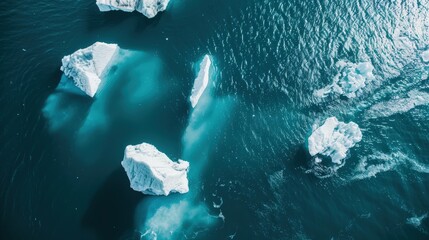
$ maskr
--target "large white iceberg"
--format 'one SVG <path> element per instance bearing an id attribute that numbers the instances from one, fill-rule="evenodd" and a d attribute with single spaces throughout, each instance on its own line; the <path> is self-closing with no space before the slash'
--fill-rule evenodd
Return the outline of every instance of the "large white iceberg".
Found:
<path id="1" fill-rule="evenodd" d="M 200 98 L 206 89 L 208 85 L 209 82 L 211 61 L 210 57 L 207 55 L 205 55 L 201 63 L 200 64 L 200 68 L 197 76 L 195 80 L 194 79 L 194 84 L 191 92 L 190 101 L 193 108 L 196 106 Z"/>
<path id="2" fill-rule="evenodd" d="M 362 134 L 359 127 L 356 123 L 352 122 L 347 124 L 343 122 L 338 121 L 336 117 L 329 117 L 323 125 L 314 130 L 310 137 L 308 139 L 308 149 L 311 156 L 321 155 L 326 157 L 330 157 L 332 162 L 336 164 L 342 164 L 342 161 L 347 155 L 348 150 L 353 147 L 356 143 L 360 142 L 362 138 Z"/>
<path id="3" fill-rule="evenodd" d="M 169 2 L 169 0 L 97 0 L 96 3 L 100 11 L 123 10 L 121 11 L 131 12 L 135 10 L 141 13 L 149 18 L 153 18 L 157 13 L 166 9 Z"/>
<path id="4" fill-rule="evenodd" d="M 117 44 L 109 44 L 101 42 L 97 42 L 92 45 L 84 49 L 80 49 L 70 55 L 63 57 L 62 62 L 61 71 L 63 71 L 66 76 L 74 81 L 75 85 L 92 98 L 96 93 L 102 80 L 103 76 L 109 68 L 110 64 L 114 58 L 119 48 Z"/>
<path id="5" fill-rule="evenodd" d="M 344 96 L 348 98 L 352 98 L 356 97 L 356 94 L 360 91 L 366 86 L 368 82 L 374 79 L 373 71 L 374 69 L 373 65 L 369 62 L 362 62 L 357 64 L 349 62 L 343 61 L 339 61 L 336 65 L 339 69 L 339 73 L 335 76 L 332 84 L 325 87 L 314 92 L 314 95 L 318 97 L 325 97 L 332 93 L 335 93 Z"/>
<path id="6" fill-rule="evenodd" d="M 130 145 L 126 147 L 123 161 L 121 163 L 126 172 L 130 182 L 131 188 L 144 194 L 157 195 L 168 195 L 172 192 L 185 193 L 189 191 L 187 175 L 189 165 L 188 161 L 178 160 L 178 162 L 174 162 L 168 158 L 165 154 L 159 151 L 155 146 L 145 143 L 137 145 Z"/>

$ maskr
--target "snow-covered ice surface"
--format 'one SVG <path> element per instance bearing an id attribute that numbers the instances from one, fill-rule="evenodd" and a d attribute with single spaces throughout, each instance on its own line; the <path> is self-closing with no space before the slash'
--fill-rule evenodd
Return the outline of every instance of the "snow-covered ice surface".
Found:
<path id="1" fill-rule="evenodd" d="M 73 80 L 76 86 L 86 93 L 89 97 L 94 97 L 102 81 L 104 75 L 109 68 L 119 48 L 117 44 L 109 44 L 101 42 L 97 42 L 86 48 L 77 50 L 77 51 L 70 55 L 63 57 L 61 69 L 67 77 Z"/>
<path id="2" fill-rule="evenodd" d="M 105 12 L 103 11 L 120 10 L 128 12 L 137 11 L 149 18 L 153 18 L 158 12 L 163 11 L 168 7 L 169 0 L 97 0 L 96 3 L 100 11 Z"/>
<path id="3" fill-rule="evenodd" d="M 321 89 L 314 91 L 314 95 L 321 98 L 326 97 L 331 94 L 336 94 L 350 98 L 354 98 L 368 83 L 370 81 L 374 79 L 373 72 L 374 68 L 371 62 L 362 62 L 357 64 L 345 61 L 339 61 L 336 65 L 340 72 L 335 76 L 332 84 L 325 87 Z"/>
<path id="4" fill-rule="evenodd" d="M 209 55 L 205 55 L 202 61 L 199 66 L 200 66 L 198 74 L 194 82 L 190 98 L 190 101 L 193 108 L 197 105 L 200 98 L 205 91 L 209 83 L 210 79 L 210 69 L 212 61 L 211 60 Z"/>
<path id="5" fill-rule="evenodd" d="M 187 161 L 179 160 L 178 163 L 174 162 L 168 158 L 165 154 L 161 152 L 154 146 L 146 143 L 143 143 L 135 146 L 131 145 L 127 146 L 125 150 L 125 155 L 121 164 L 125 170 L 130 180 L 131 188 L 142 193 L 152 195 L 168 195 L 172 192 L 185 193 L 189 191 L 187 175 L 189 164 Z"/>
<path id="6" fill-rule="evenodd" d="M 313 131 L 313 132 L 308 139 L 308 149 L 311 156 L 321 155 L 330 158 L 332 162 L 339 165 L 342 164 L 342 160 L 346 157 L 349 150 L 351 148 L 362 139 L 362 134 L 358 125 L 354 122 L 346 123 L 338 121 L 336 117 L 331 117 L 326 120 L 324 124 Z M 322 160 L 316 157 L 316 162 L 320 162 Z"/>

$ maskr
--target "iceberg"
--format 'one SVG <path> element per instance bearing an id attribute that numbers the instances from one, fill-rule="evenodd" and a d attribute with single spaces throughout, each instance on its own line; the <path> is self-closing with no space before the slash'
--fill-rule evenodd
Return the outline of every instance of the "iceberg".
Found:
<path id="1" fill-rule="evenodd" d="M 209 82 L 210 72 L 209 72 L 211 64 L 211 60 L 209 56 L 205 55 L 201 63 L 200 64 L 200 68 L 197 76 L 195 80 L 194 79 L 194 84 L 191 92 L 190 101 L 193 108 L 197 105 L 200 98 L 203 94 L 207 87 Z"/>
<path id="2" fill-rule="evenodd" d="M 356 97 L 356 94 L 364 88 L 369 81 L 375 78 L 373 74 L 374 66 L 369 62 L 362 62 L 357 64 L 343 61 L 339 61 L 336 65 L 339 69 L 340 73 L 335 76 L 332 84 L 325 87 L 321 89 L 314 91 L 314 95 L 321 98 L 325 97 L 332 93 L 335 93 L 344 96 L 348 98 L 352 98 Z"/>
<path id="3" fill-rule="evenodd" d="M 359 127 L 356 123 L 352 122 L 347 124 L 343 122 L 338 121 L 336 117 L 329 117 L 323 125 L 314 130 L 310 137 L 308 139 L 308 149 L 311 156 L 321 155 L 327 157 L 331 159 L 332 163 L 340 165 L 343 163 L 342 161 L 347 155 L 348 150 L 353 147 L 356 143 L 360 142 L 362 138 L 362 134 Z M 316 158 L 316 163 L 321 162 L 320 158 Z"/>
<path id="4" fill-rule="evenodd" d="M 425 61 L 425 63 L 429 62 L 429 50 L 425 50 L 427 51 L 423 51 L 420 56 L 421 56 L 421 57 L 424 63 Z"/>
<path id="5" fill-rule="evenodd" d="M 189 162 L 182 160 L 178 160 L 178 162 L 174 162 L 152 145 L 147 143 L 143 143 L 138 145 L 130 145 L 126 147 L 124 158 L 121 164 L 125 170 L 130 181 L 131 188 L 142 193 L 152 195 L 163 195 L 168 196 L 170 192 L 185 193 L 189 191 L 187 175 L 189 167 Z"/>
<path id="6" fill-rule="evenodd" d="M 102 80 L 103 76 L 110 67 L 111 63 L 119 49 L 118 44 L 109 44 L 101 42 L 97 42 L 92 45 L 84 49 L 80 49 L 70 55 L 63 57 L 61 69 L 68 78 L 72 79 L 77 87 L 91 97 L 94 97 Z"/>
<path id="7" fill-rule="evenodd" d="M 128 12 L 137 11 L 149 18 L 153 18 L 157 13 L 166 9 L 169 2 L 169 0 L 97 0 L 96 3 L 100 11 L 104 12 L 114 10 L 120 10 Z"/>

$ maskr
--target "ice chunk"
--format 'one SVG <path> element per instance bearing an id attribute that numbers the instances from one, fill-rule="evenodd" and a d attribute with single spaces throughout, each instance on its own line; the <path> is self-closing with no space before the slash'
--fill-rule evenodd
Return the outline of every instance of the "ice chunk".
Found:
<path id="1" fill-rule="evenodd" d="M 200 98 L 204 92 L 209 82 L 211 61 L 210 57 L 207 55 L 205 55 L 201 63 L 200 64 L 200 68 L 197 76 L 195 80 L 194 79 L 194 83 L 191 94 L 190 99 L 191 104 L 194 109 L 196 105 L 197 105 Z"/>
<path id="2" fill-rule="evenodd" d="M 165 154 L 161 152 L 154 146 L 146 143 L 144 143 L 134 146 L 132 145 L 126 146 L 124 159 L 121 163 L 126 172 L 131 184 L 131 188 L 142 193 L 152 195 L 168 195 L 172 192 L 184 193 L 189 192 L 187 175 L 189 164 L 187 161 L 180 160 L 176 163 L 169 159 Z"/>
<path id="3" fill-rule="evenodd" d="M 424 62 L 429 62 L 429 50 L 427 50 L 421 53 L 421 57 Z"/>
<path id="4" fill-rule="evenodd" d="M 336 164 L 342 164 L 342 161 L 347 155 L 348 150 L 353 147 L 356 143 L 360 142 L 362 138 L 362 134 L 359 127 L 356 123 L 352 122 L 346 124 L 343 122 L 339 122 L 336 117 L 331 117 L 326 120 L 324 124 L 316 129 L 311 135 L 308 139 L 308 149 L 311 156 L 314 156 L 319 154 L 323 156 L 330 157 L 332 162 Z"/>
<path id="5" fill-rule="evenodd" d="M 343 61 L 339 61 L 336 65 L 340 69 L 340 73 L 335 76 L 332 84 L 324 88 L 315 91 L 314 95 L 318 97 L 325 97 L 332 93 L 335 93 L 350 98 L 354 98 L 358 92 L 362 90 L 367 84 L 369 81 L 374 79 L 373 71 L 374 69 L 373 65 L 369 62 L 362 62 L 357 64 Z"/>
<path id="6" fill-rule="evenodd" d="M 141 13 L 149 18 L 153 18 L 157 13 L 166 9 L 169 2 L 169 0 L 97 0 L 96 3 L 100 11 L 122 10 L 122 11 L 131 12 L 135 10 Z"/>
<path id="7" fill-rule="evenodd" d="M 119 48 L 117 44 L 109 44 L 101 42 L 97 42 L 92 45 L 84 49 L 80 49 L 70 55 L 63 57 L 61 69 L 67 77 L 72 79 L 77 87 L 79 88 L 92 98 L 95 95 L 102 80 L 104 74 L 109 67 L 111 62 L 114 58 Z"/>

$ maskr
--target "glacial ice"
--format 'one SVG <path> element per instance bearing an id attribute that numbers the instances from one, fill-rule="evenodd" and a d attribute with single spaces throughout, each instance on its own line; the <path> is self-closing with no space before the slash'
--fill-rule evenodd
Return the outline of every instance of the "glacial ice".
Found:
<path id="1" fill-rule="evenodd" d="M 425 50 L 427 51 L 423 51 L 421 54 L 421 57 L 424 62 L 429 62 L 429 50 Z"/>
<path id="2" fill-rule="evenodd" d="M 374 68 L 371 62 L 362 62 L 357 64 L 349 62 L 344 61 L 340 61 L 335 65 L 339 68 L 339 72 L 334 78 L 332 84 L 325 87 L 321 89 L 314 91 L 314 95 L 321 98 L 326 97 L 331 93 L 335 93 L 344 96 L 348 98 L 352 98 L 356 97 L 356 94 L 360 91 L 366 86 L 368 82 L 374 79 L 373 73 Z"/>
<path id="3" fill-rule="evenodd" d="M 61 69 L 67 77 L 72 79 L 77 87 L 79 88 L 91 97 L 94 97 L 102 80 L 103 76 L 108 69 L 119 48 L 117 44 L 109 44 L 101 42 L 97 42 L 92 45 L 84 49 L 80 49 L 70 55 L 63 57 Z"/>
<path id="4" fill-rule="evenodd" d="M 123 161 L 121 163 L 126 172 L 130 182 L 131 188 L 142 193 L 152 195 L 163 195 L 167 196 L 172 192 L 185 193 L 189 192 L 187 175 L 189 164 L 187 161 L 180 160 L 176 163 L 171 160 L 163 153 L 158 150 L 155 146 L 145 143 L 137 145 L 130 145 L 126 147 Z"/>
<path id="5" fill-rule="evenodd" d="M 348 150 L 353 147 L 356 143 L 360 142 L 362 138 L 362 134 L 359 127 L 356 123 L 352 122 L 347 124 L 343 122 L 338 121 L 336 117 L 331 117 L 326 120 L 324 124 L 313 131 L 313 132 L 308 139 L 308 149 L 311 156 L 321 155 L 323 156 L 330 157 L 332 162 L 339 165 L 342 164 L 342 161 L 347 155 Z"/>
<path id="6" fill-rule="evenodd" d="M 210 71 L 211 61 L 210 56 L 206 55 L 205 55 L 201 63 L 200 64 L 200 68 L 197 76 L 195 80 L 194 79 L 194 83 L 191 94 L 190 99 L 191 104 L 194 109 L 196 105 L 197 105 L 200 98 L 204 92 L 207 86 L 208 86 L 210 74 L 209 69 Z"/>
<path id="7" fill-rule="evenodd" d="M 96 3 L 100 11 L 122 10 L 122 11 L 131 12 L 135 10 L 141 13 L 149 18 L 153 18 L 157 13 L 166 9 L 169 2 L 169 0 L 97 0 Z"/>
<path id="8" fill-rule="evenodd" d="M 403 98 L 398 98 L 390 100 L 385 102 L 381 102 L 374 105 L 368 110 L 366 114 L 366 118 L 370 118 L 389 117 L 395 114 L 408 112 L 416 107 L 425 105 L 429 105 L 429 93 L 424 92 L 416 90 L 412 90 L 407 93 L 407 97 Z"/>

